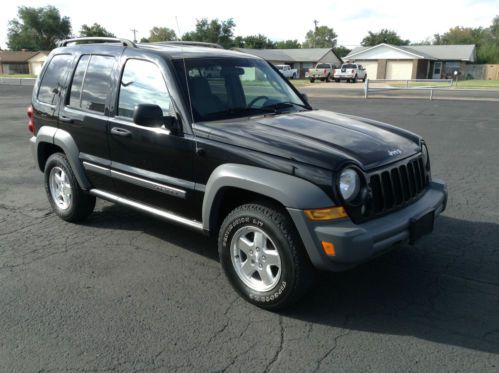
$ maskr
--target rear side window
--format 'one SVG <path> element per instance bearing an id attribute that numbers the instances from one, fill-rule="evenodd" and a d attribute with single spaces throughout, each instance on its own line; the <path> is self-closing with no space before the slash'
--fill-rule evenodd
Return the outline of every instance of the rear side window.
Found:
<path id="1" fill-rule="evenodd" d="M 170 103 L 171 99 L 169 94 L 161 72 L 155 64 L 141 60 L 131 59 L 126 62 L 122 77 L 119 98 L 118 115 L 123 117 L 132 118 L 135 107 L 140 104 L 154 104 L 160 106 L 165 116 L 169 115 L 170 109 Z"/>
<path id="2" fill-rule="evenodd" d="M 115 60 L 115 57 L 95 55 L 87 56 L 86 55 L 81 57 L 74 75 L 70 93 L 70 98 L 69 102 L 70 106 L 92 111 L 100 113 L 104 113 L 105 105 L 110 91 L 111 75 Z"/>
<path id="3" fill-rule="evenodd" d="M 53 105 L 63 84 L 65 79 L 72 59 L 71 55 L 63 54 L 65 55 L 55 55 L 51 60 L 46 70 L 40 83 L 38 94 L 38 100 L 41 102 Z"/>

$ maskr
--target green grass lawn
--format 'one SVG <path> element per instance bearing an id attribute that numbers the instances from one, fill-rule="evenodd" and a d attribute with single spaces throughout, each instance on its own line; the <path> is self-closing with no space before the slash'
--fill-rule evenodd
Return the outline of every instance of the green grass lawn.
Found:
<path id="1" fill-rule="evenodd" d="M 24 74 L 0 74 L 0 78 L 35 78 L 35 76 L 34 75 Z"/>
<path id="2" fill-rule="evenodd" d="M 293 84 L 296 87 L 300 87 L 304 86 L 309 85 L 311 84 L 309 80 L 307 79 L 292 79 L 288 81 Z"/>
<path id="3" fill-rule="evenodd" d="M 499 80 L 464 80 L 462 81 L 457 81 L 457 85 L 455 81 L 454 81 L 451 89 L 460 88 L 477 88 L 499 89 Z M 446 82 L 409 82 L 409 87 L 440 87 L 445 88 L 450 85 Z M 397 87 L 406 87 L 406 82 L 395 83 L 391 83 L 390 86 Z"/>
<path id="4" fill-rule="evenodd" d="M 462 81 L 458 81 L 457 84 L 457 88 L 499 88 L 499 80 L 466 80 Z M 456 87 L 456 82 L 454 82 L 454 87 Z"/>

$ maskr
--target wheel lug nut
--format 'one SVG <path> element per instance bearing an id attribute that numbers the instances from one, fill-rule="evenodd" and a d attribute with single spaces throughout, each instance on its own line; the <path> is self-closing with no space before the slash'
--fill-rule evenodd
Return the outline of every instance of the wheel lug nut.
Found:
<path id="1" fill-rule="evenodd" d="M 259 246 L 258 248 L 257 246 L 256 251 L 259 252 L 260 250 Z"/>
<path id="2" fill-rule="evenodd" d="M 253 250 L 251 250 L 249 251 L 250 255 L 253 255 Z"/>
<path id="3" fill-rule="evenodd" d="M 262 264 L 260 262 L 259 264 L 259 268 L 261 269 L 262 268 Z"/>
<path id="4" fill-rule="evenodd" d="M 262 256 L 262 261 L 265 261 L 266 259 L 266 257 L 264 256 Z"/>

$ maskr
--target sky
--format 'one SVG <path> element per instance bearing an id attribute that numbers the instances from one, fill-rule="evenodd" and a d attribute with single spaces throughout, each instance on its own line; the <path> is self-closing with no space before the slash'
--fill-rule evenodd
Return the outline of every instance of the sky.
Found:
<path id="1" fill-rule="evenodd" d="M 457 26 L 476 27 L 488 27 L 495 15 L 499 15 L 499 0 L 453 0 L 375 1 L 371 0 L 339 1 L 318 0 L 307 2 L 256 0 L 247 1 L 221 0 L 201 0 L 167 1 L 140 0 L 133 2 L 117 2 L 101 0 L 69 1 L 54 0 L 50 2 L 37 0 L 4 1 L 0 15 L 0 47 L 6 49 L 8 21 L 16 17 L 18 6 L 42 7 L 50 4 L 58 8 L 62 15 L 70 17 L 73 28 L 73 34 L 77 34 L 82 24 L 90 24 L 97 22 L 119 37 L 133 39 L 132 29 L 138 30 L 137 39 L 148 36 L 150 29 L 154 26 L 162 26 L 171 28 L 181 34 L 194 29 L 197 19 L 203 18 L 224 20 L 232 17 L 236 24 L 235 35 L 245 36 L 261 33 L 273 40 L 297 39 L 302 42 L 307 31 L 313 29 L 315 19 L 322 25 L 331 26 L 338 35 L 338 44 L 351 48 L 359 45 L 364 36 L 370 31 L 376 32 L 383 28 L 395 30 L 403 39 L 408 39 L 414 42 L 423 40 L 437 33 L 444 33 L 451 27 Z"/>

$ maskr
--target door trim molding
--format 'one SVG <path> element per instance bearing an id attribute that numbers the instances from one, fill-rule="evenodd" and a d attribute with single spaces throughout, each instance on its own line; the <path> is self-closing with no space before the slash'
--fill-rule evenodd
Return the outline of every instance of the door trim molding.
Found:
<path id="1" fill-rule="evenodd" d="M 140 203 L 114 194 L 97 189 L 92 189 L 88 192 L 93 195 L 100 198 L 116 203 L 122 204 L 136 209 L 143 212 L 150 214 L 168 221 L 174 222 L 202 232 L 204 231 L 202 223 L 195 220 L 188 219 L 165 210 L 158 209 L 151 206 Z"/>
<path id="2" fill-rule="evenodd" d="M 186 195 L 186 191 L 184 190 L 172 187 L 162 184 L 144 179 L 113 170 L 110 171 L 112 178 L 131 183 L 132 184 L 149 189 L 170 195 L 180 198 L 185 199 Z"/>
<path id="3" fill-rule="evenodd" d="M 85 161 L 83 161 L 83 165 L 86 170 L 94 172 L 119 180 L 127 182 L 142 187 L 155 191 L 170 195 L 176 197 L 184 199 L 186 198 L 186 192 L 185 190 L 173 187 L 160 183 L 148 180 L 121 172 L 113 170 L 109 168 L 98 165 Z"/>

